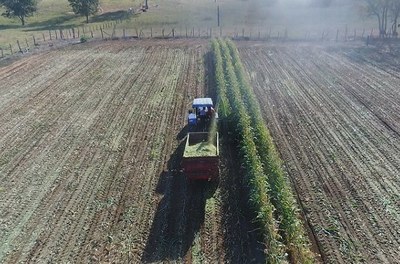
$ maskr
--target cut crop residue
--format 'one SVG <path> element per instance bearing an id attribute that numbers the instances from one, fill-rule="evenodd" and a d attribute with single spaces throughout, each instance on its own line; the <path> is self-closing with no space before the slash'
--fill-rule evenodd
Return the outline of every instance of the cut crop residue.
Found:
<path id="1" fill-rule="evenodd" d="M 187 146 L 185 150 L 184 156 L 189 157 L 197 157 L 212 156 L 216 156 L 217 150 L 216 146 L 208 142 L 201 142 L 199 143 Z"/>

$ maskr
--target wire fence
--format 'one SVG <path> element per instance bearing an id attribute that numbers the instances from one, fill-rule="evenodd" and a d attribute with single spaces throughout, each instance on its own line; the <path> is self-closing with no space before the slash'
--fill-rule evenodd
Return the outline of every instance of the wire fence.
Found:
<path id="1" fill-rule="evenodd" d="M 279 41 L 304 41 L 335 42 L 364 41 L 367 43 L 379 37 L 379 32 L 375 29 L 350 29 L 346 27 L 343 29 L 303 32 L 290 32 L 286 29 L 275 30 L 271 28 L 269 29 L 256 30 L 247 28 L 242 28 L 224 29 L 223 27 L 209 28 L 181 27 L 177 28 L 171 27 L 155 27 L 145 28 L 133 27 L 122 20 L 93 25 L 87 25 L 65 29 L 57 29 L 33 33 L 30 37 L 18 40 L 14 43 L 4 45 L 0 45 L 0 58 L 4 58 L 11 55 L 19 53 L 25 53 L 43 48 L 61 45 L 73 42 L 81 42 L 90 38 L 107 40 L 136 38 L 143 39 L 196 38 L 203 38 L 226 37 L 238 40 Z"/>

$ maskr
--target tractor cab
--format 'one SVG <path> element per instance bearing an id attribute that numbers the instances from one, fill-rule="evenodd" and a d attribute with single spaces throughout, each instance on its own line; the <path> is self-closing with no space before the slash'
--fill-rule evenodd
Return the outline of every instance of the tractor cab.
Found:
<path id="1" fill-rule="evenodd" d="M 217 118 L 217 115 L 213 107 L 213 102 L 211 98 L 195 98 L 193 101 L 192 105 L 192 109 L 189 110 L 188 119 L 188 125 L 191 126 L 196 126 L 200 123 L 204 123 L 209 121 L 213 116 Z"/>

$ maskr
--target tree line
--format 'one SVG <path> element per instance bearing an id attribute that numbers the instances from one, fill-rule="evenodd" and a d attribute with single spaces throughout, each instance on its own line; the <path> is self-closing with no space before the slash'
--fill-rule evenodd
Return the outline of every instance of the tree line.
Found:
<path id="1" fill-rule="evenodd" d="M 5 12 L 1 15 L 8 18 L 19 18 L 23 27 L 25 24 L 26 18 L 32 16 L 37 10 L 38 0 L 0 0 L 0 6 L 5 7 Z M 68 0 L 69 3 L 74 13 L 78 15 L 85 16 L 87 24 L 89 21 L 89 16 L 97 13 L 99 6 L 99 0 Z"/>
<path id="2" fill-rule="evenodd" d="M 400 0 L 357 0 L 361 2 L 362 12 L 370 16 L 374 16 L 377 19 L 379 28 L 379 36 L 384 37 L 390 34 L 393 36 L 397 37 L 398 35 L 397 29 L 400 25 L 398 21 L 400 13 Z"/>
<path id="3" fill-rule="evenodd" d="M 362 12 L 366 15 L 375 17 L 377 19 L 380 37 L 385 37 L 390 34 L 393 36 L 397 37 L 398 33 L 397 29 L 400 25 L 398 21 L 400 14 L 400 0 L 353 0 L 361 6 Z M 4 7 L 5 11 L 1 15 L 10 18 L 19 18 L 22 24 L 25 25 L 26 18 L 32 16 L 37 10 L 37 5 L 39 0 L 0 0 L 0 7 Z M 73 12 L 78 15 L 85 16 L 86 18 L 86 22 L 89 23 L 89 16 L 96 14 L 99 8 L 99 0 L 68 0 Z M 331 0 L 323 0 L 322 2 L 326 3 L 330 4 Z M 145 5 L 147 8 L 147 0 L 145 0 Z"/>

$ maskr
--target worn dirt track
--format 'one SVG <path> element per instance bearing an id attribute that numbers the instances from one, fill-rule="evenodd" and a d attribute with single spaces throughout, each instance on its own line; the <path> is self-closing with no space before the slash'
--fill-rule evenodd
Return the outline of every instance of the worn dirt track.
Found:
<path id="1" fill-rule="evenodd" d="M 239 255 L 247 263 L 252 257 L 243 251 L 241 234 L 248 235 L 246 230 L 234 230 L 241 221 L 250 229 L 255 229 L 247 219 L 230 224 L 230 220 L 242 217 L 240 207 L 230 207 L 227 199 L 242 200 L 234 195 L 223 179 L 219 186 L 207 184 L 196 186 L 188 184 L 179 169 L 182 146 L 181 140 L 185 134 L 186 112 L 193 98 L 206 95 L 214 96 L 211 86 L 209 42 L 200 40 L 153 41 L 122 41 L 102 42 L 71 46 L 26 57 L 0 69 L 0 218 L 0 263 L 32 262 L 73 263 L 107 262 L 126 263 L 175 261 L 182 262 L 229 262 Z M 229 239 L 224 233 L 230 231 Z"/>
<path id="2" fill-rule="evenodd" d="M 398 178 L 400 173 L 400 69 L 387 62 L 377 60 L 375 53 L 364 48 L 332 48 L 303 45 L 281 45 L 249 44 L 240 44 L 239 50 L 260 103 L 267 123 L 286 166 L 286 170 L 301 203 L 303 214 L 320 251 L 324 262 L 329 263 L 354 263 L 363 261 L 367 263 L 399 263 L 400 235 L 400 182 Z"/>

